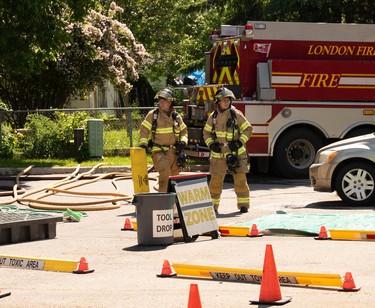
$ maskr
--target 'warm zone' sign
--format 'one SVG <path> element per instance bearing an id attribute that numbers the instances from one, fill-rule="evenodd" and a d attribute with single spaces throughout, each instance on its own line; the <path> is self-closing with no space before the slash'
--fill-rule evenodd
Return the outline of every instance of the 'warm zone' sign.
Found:
<path id="1" fill-rule="evenodd" d="M 218 227 L 210 193 L 209 190 L 206 179 L 200 179 L 199 181 L 195 180 L 182 182 L 175 186 L 175 189 L 181 210 L 183 214 L 183 217 L 187 231 L 189 236 L 200 234 L 218 229 Z"/>

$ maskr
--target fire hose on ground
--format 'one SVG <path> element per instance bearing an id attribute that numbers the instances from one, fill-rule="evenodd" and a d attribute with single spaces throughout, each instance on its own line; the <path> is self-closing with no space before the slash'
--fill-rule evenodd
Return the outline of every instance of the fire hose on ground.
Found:
<path id="1" fill-rule="evenodd" d="M 73 173 L 54 183 L 41 188 L 26 192 L 19 188 L 21 176 L 29 173 L 33 166 L 30 166 L 16 176 L 16 183 L 13 187 L 13 198 L 9 200 L 0 203 L 0 204 L 11 204 L 17 202 L 21 204 L 25 203 L 31 208 L 43 210 L 64 210 L 69 209 L 77 211 L 93 211 L 115 209 L 121 207 L 117 202 L 131 200 L 133 196 L 121 193 L 117 182 L 119 181 L 132 179 L 132 174 L 120 173 L 115 172 L 102 174 L 94 177 L 88 180 L 81 180 L 91 175 L 103 164 L 98 164 L 86 172 L 79 174 L 80 166 L 79 164 Z M 103 196 L 111 196 L 101 200 L 79 202 L 63 202 L 42 200 L 49 196 L 57 194 L 58 193 L 69 195 L 92 196 L 102 197 Z M 71 191 L 71 189 L 82 186 L 94 183 L 100 180 L 111 179 L 111 182 L 115 189 L 115 192 L 98 192 L 76 191 Z M 143 165 L 142 170 L 147 174 L 142 176 L 148 180 L 156 180 L 156 178 L 148 177 L 147 165 Z M 45 192 L 43 194 L 35 197 L 30 197 L 41 192 Z M 138 150 L 136 156 L 140 156 Z M 135 182 L 133 177 L 134 184 Z"/>

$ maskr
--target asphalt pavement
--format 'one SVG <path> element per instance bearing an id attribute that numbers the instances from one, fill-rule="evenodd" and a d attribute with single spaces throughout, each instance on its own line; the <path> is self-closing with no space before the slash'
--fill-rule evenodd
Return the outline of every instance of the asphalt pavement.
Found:
<path id="1" fill-rule="evenodd" d="M 173 245 L 145 246 L 137 245 L 137 231 L 121 231 L 127 218 L 134 222 L 136 216 L 135 207 L 131 202 L 120 201 L 117 208 L 105 209 L 115 205 L 111 202 L 104 202 L 108 196 L 93 196 L 90 192 L 112 192 L 116 190 L 131 197 L 134 193 L 133 180 L 124 178 L 114 184 L 112 179 L 108 178 L 77 187 L 72 190 L 89 194 L 66 195 L 58 192 L 45 199 L 69 205 L 104 200 L 99 211 L 85 211 L 87 215 L 78 222 L 56 222 L 56 238 L 0 245 L 0 255 L 51 260 L 80 260 L 84 256 L 92 273 L 78 275 L 73 273 L 0 266 L 0 306 L 2 307 L 187 307 L 190 298 L 189 293 L 191 284 L 197 284 L 202 307 L 249 307 L 249 300 L 258 300 L 260 296 L 260 285 L 255 283 L 222 281 L 205 278 L 189 277 L 159 278 L 166 259 L 170 264 L 177 263 L 230 268 L 263 270 L 267 245 L 271 245 L 277 271 L 331 274 L 340 274 L 343 278 L 347 271 L 351 273 L 356 287 L 362 288 L 357 292 L 341 292 L 335 287 L 281 285 L 280 292 L 283 297 L 290 296 L 292 301 L 284 305 L 290 307 L 371 307 L 375 301 L 375 274 L 372 268 L 375 260 L 375 241 L 352 241 L 314 240 L 313 236 L 279 235 L 266 235 L 256 238 L 223 236 L 215 240 L 209 236 L 201 235 L 193 242 L 187 243 L 176 234 Z M 237 210 L 233 185 L 230 181 L 225 183 L 217 222 L 219 226 L 228 226 L 281 211 L 306 214 L 313 213 L 365 213 L 374 214 L 375 207 L 354 209 L 343 205 L 335 193 L 319 193 L 312 190 L 308 180 L 291 180 L 249 174 L 249 182 L 251 193 L 251 210 L 243 215 Z M 60 177 L 55 175 L 35 180 L 21 179 L 20 185 L 27 193 L 56 184 Z M 0 187 L 13 187 L 14 178 L 2 178 Z M 13 200 L 10 195 L 0 195 L 0 201 L 3 206 Z M 27 203 L 10 202 L 20 210 L 28 208 Z M 150 191 L 154 192 L 155 174 L 150 174 Z M 61 213 L 52 212 L 54 216 L 61 217 Z M 272 285 L 269 291 L 273 291 L 278 286 Z M 257 305 L 264 308 L 273 305 Z M 10 292 L 10 296 L 1 297 Z"/>

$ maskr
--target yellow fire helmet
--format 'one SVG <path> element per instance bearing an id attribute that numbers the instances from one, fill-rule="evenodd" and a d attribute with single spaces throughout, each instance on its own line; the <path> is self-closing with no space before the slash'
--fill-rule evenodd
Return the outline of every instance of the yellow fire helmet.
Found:
<path id="1" fill-rule="evenodd" d="M 228 97 L 232 99 L 236 99 L 232 91 L 224 87 L 223 87 L 216 91 L 215 98 L 217 104 L 220 100 L 221 100 L 226 97 Z"/>
<path id="2" fill-rule="evenodd" d="M 167 88 L 162 90 L 161 90 L 157 92 L 154 98 L 156 100 L 160 99 L 158 98 L 163 98 L 172 102 L 175 100 L 173 96 L 173 92 L 169 89 Z"/>

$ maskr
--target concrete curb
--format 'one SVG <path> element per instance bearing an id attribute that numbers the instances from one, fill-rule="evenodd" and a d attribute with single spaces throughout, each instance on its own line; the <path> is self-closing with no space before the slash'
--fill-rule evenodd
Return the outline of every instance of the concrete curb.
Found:
<path id="1" fill-rule="evenodd" d="M 31 175 L 41 175 L 62 174 L 70 174 L 74 172 L 78 167 L 34 167 L 26 174 Z M 96 169 L 95 174 L 106 173 L 111 173 L 115 172 L 122 173 L 131 173 L 131 166 L 101 166 Z M 14 176 L 19 174 L 27 168 L 0 168 L 0 176 Z M 210 166 L 202 165 L 189 166 L 191 172 L 208 172 Z M 82 167 L 79 169 L 79 173 L 83 173 L 88 171 L 92 169 L 92 167 Z"/>

